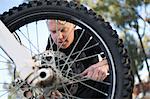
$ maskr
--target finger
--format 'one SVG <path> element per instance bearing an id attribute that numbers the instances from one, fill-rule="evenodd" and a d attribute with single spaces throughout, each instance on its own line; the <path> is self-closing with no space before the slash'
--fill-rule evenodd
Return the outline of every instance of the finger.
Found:
<path id="1" fill-rule="evenodd" d="M 102 75 L 101 71 L 99 71 L 98 74 L 97 81 L 101 81 Z"/>
<path id="2" fill-rule="evenodd" d="M 108 72 L 105 72 L 102 79 L 104 79 L 102 80 L 106 79 L 109 74 Z"/>
<path id="3" fill-rule="evenodd" d="M 43 95 L 42 95 L 37 98 L 39 99 L 45 99 Z"/>
<path id="4" fill-rule="evenodd" d="M 95 69 L 95 65 L 92 65 L 90 66 L 81 73 L 83 76 L 88 75 L 89 72 L 94 70 Z"/>
<path id="5" fill-rule="evenodd" d="M 94 72 L 90 70 L 89 70 L 86 76 L 84 76 L 91 79 Z"/>
<path id="6" fill-rule="evenodd" d="M 96 80 L 100 79 L 99 78 L 99 70 L 98 69 L 94 69 L 96 70 L 94 71 L 92 76 L 91 79 Z"/>
<path id="7" fill-rule="evenodd" d="M 61 93 L 57 90 L 51 93 L 51 98 L 49 99 L 61 99 L 63 97 Z"/>
<path id="8" fill-rule="evenodd" d="M 89 70 L 89 68 L 87 68 L 87 69 L 83 71 L 80 75 L 82 76 L 86 76 Z"/>
<path id="9" fill-rule="evenodd" d="M 110 70 L 108 68 L 110 67 L 108 65 L 104 66 L 106 67 L 104 72 L 103 79 L 103 80 L 109 75 L 108 71 Z"/>
<path id="10" fill-rule="evenodd" d="M 31 91 L 26 91 L 25 90 L 24 95 L 26 98 L 31 98 L 33 95 Z"/>
<path id="11" fill-rule="evenodd" d="M 57 96 L 61 98 L 62 98 L 62 95 L 58 90 L 55 92 L 56 96 Z"/>
<path id="12" fill-rule="evenodd" d="M 100 61 L 100 66 L 108 65 L 107 59 L 103 59 L 105 60 Z"/>
<path id="13" fill-rule="evenodd" d="M 103 68 L 99 67 L 98 70 L 99 70 L 98 74 L 99 72 L 98 76 L 99 74 L 98 79 L 98 80 L 102 81 L 106 76 L 107 71 L 106 68 Z"/>
<path id="14" fill-rule="evenodd" d="M 97 68 L 101 67 L 105 67 L 103 66 L 108 65 L 108 63 L 106 59 L 102 61 L 100 61 L 92 66 Z"/>
<path id="15" fill-rule="evenodd" d="M 51 95 L 51 99 L 55 99 L 56 95 L 55 92 L 52 92 Z"/>
<path id="16" fill-rule="evenodd" d="M 102 72 L 101 79 L 99 80 L 104 80 L 106 77 L 106 73 Z"/>
<path id="17" fill-rule="evenodd" d="M 105 79 L 107 76 L 107 74 L 106 76 L 107 72 L 101 71 L 99 73 L 99 80 L 101 80 L 101 81 Z"/>

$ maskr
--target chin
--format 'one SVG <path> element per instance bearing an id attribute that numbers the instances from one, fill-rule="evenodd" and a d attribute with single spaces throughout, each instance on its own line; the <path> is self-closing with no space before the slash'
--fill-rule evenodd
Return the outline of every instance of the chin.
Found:
<path id="1" fill-rule="evenodd" d="M 65 45 L 67 46 L 63 46 L 60 48 L 65 49 L 69 47 L 70 46 Z"/>

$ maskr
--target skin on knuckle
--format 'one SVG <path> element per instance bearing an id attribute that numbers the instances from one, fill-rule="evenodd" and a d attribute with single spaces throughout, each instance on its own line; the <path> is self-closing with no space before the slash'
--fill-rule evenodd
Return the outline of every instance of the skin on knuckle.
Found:
<path id="1" fill-rule="evenodd" d="M 96 78 L 98 77 L 97 74 L 92 74 L 94 75 L 91 77 Z"/>
<path id="2" fill-rule="evenodd" d="M 87 77 L 90 78 L 91 76 L 90 72 L 89 74 L 88 72 Z"/>

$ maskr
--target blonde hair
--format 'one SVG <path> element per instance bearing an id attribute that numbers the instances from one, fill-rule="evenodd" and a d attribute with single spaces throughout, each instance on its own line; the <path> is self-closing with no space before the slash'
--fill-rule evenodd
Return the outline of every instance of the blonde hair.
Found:
<path id="1" fill-rule="evenodd" d="M 60 23 L 58 24 L 64 25 L 68 23 L 73 24 L 75 28 L 75 25 L 72 23 L 66 21 L 53 19 L 54 22 L 55 20 L 56 24 Z M 49 25 L 50 21 L 51 21 L 53 20 L 48 20 L 46 21 L 48 29 L 51 30 L 49 29 L 50 23 Z"/>

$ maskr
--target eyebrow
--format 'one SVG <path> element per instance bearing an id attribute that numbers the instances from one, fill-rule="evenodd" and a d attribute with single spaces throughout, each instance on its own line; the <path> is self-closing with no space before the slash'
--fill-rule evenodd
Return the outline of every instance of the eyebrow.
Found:
<path id="1" fill-rule="evenodd" d="M 55 21 L 62 25 L 64 25 L 68 22 L 59 20 L 57 21 Z"/>

